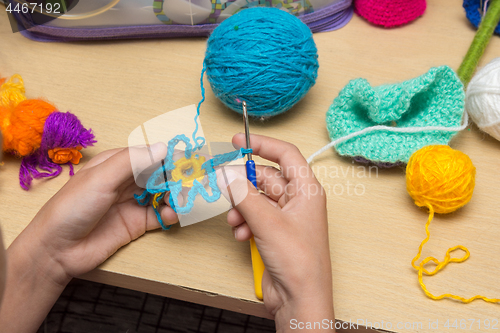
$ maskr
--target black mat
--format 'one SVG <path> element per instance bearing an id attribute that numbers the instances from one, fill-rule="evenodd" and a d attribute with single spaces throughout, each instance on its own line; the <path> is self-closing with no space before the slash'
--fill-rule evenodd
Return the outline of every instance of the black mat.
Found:
<path id="1" fill-rule="evenodd" d="M 275 332 L 274 322 L 270 320 L 177 300 L 97 283 L 74 279 L 63 292 L 37 333 L 112 333 L 116 332 L 131 333 L 158 333 L 189 332 L 212 333 L 260 333 Z"/>

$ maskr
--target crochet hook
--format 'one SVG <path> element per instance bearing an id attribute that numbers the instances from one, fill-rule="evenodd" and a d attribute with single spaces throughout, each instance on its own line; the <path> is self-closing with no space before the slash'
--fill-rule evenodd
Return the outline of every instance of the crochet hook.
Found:
<path id="1" fill-rule="evenodd" d="M 261 257 L 259 253 L 253 235 L 250 240 L 251 252 L 252 265 L 253 269 L 254 285 L 255 293 L 257 297 L 261 300 L 263 299 L 262 284 L 262 280 L 263 274 L 265 267 Z M 247 154 L 246 169 L 247 179 L 257 188 L 256 172 L 256 168 L 255 163 L 252 158 L 252 154 Z M 246 103 L 244 100 L 242 103 L 246 142 L 247 149 L 250 148 L 250 138 L 248 116 Z"/>

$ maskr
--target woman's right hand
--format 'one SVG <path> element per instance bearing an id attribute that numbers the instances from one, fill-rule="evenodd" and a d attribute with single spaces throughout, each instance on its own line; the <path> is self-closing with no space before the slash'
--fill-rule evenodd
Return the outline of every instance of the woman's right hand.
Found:
<path id="1" fill-rule="evenodd" d="M 275 316 L 277 331 L 282 332 L 290 331 L 294 322 L 321 322 L 325 319 L 335 322 L 333 311 L 332 278 L 326 203 L 326 194 L 299 150 L 292 144 L 264 136 L 252 135 L 250 140 L 253 154 L 278 164 L 280 169 L 269 166 L 257 166 L 257 189 L 241 174 L 226 168 L 225 186 L 229 183 L 229 190 L 226 194 L 231 193 L 235 207 L 227 215 L 228 222 L 233 228 L 235 238 L 239 241 L 247 241 L 253 236 L 266 268 L 262 282 L 265 307 Z M 245 146 L 245 138 L 243 134 L 238 134 L 233 137 L 233 144 L 237 147 Z"/>

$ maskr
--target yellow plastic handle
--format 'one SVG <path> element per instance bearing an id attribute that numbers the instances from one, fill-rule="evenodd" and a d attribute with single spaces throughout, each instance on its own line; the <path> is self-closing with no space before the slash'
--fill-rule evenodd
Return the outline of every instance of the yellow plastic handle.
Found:
<path id="1" fill-rule="evenodd" d="M 251 251 L 251 255 L 253 271 L 254 283 L 255 293 L 258 299 L 263 300 L 262 283 L 262 279 L 265 267 L 261 257 L 259 253 L 253 236 L 250 240 Z"/>

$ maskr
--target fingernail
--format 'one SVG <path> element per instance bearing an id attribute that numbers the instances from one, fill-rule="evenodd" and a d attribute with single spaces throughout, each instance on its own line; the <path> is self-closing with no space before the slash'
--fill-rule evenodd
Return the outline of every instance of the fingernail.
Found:
<path id="1" fill-rule="evenodd" d="M 233 231 L 234 238 L 237 239 L 237 235 L 239 230 L 239 228 L 235 228 Z"/>
<path id="2" fill-rule="evenodd" d="M 244 175 L 244 171 L 241 172 L 227 168 L 224 168 L 217 170 L 217 184 L 222 194 L 228 202 L 230 202 L 233 206 L 237 206 L 245 198 L 248 193 L 248 189 L 246 177 Z"/>

